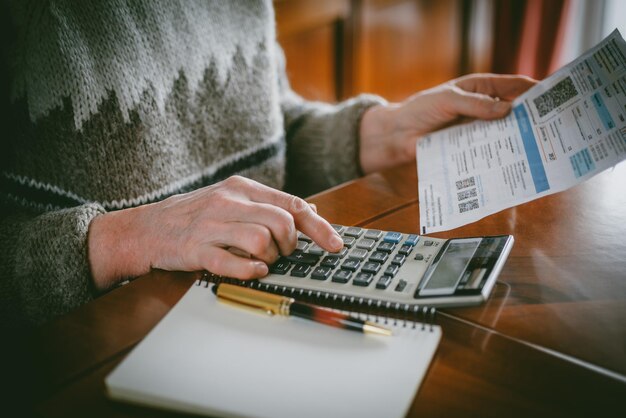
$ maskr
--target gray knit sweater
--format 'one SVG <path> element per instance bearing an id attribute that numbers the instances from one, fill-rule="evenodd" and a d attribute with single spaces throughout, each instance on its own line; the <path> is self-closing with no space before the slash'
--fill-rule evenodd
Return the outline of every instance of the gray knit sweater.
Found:
<path id="1" fill-rule="evenodd" d="M 61 1 L 17 1 L 3 13 L 2 101 L 2 144 L 0 254 L 0 319 L 3 325 L 37 324 L 64 313 L 97 296 L 91 280 L 85 239 L 91 219 L 102 213 L 152 202 L 239 174 L 304 196 L 358 176 L 358 123 L 364 110 L 382 99 L 366 95 L 334 106 L 304 101 L 289 89 L 280 49 L 276 44 L 271 1 L 211 1 L 137 0 Z"/>

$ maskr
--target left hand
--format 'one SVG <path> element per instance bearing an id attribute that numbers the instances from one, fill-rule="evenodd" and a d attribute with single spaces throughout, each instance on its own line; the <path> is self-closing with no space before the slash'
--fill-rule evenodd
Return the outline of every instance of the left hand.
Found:
<path id="1" fill-rule="evenodd" d="M 365 174 L 414 160 L 416 151 L 416 141 L 425 134 L 469 118 L 486 119 L 497 119 L 505 116 L 511 111 L 511 101 L 529 88 L 536 84 L 535 80 L 525 76 L 513 75 L 474 74 L 458 78 L 430 89 L 417 93 L 402 103 L 383 106 L 375 106 L 367 110 L 363 116 L 360 127 L 360 163 Z"/>

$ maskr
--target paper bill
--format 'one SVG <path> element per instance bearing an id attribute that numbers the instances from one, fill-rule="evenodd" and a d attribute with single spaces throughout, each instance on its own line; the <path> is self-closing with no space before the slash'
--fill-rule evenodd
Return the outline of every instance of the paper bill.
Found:
<path id="1" fill-rule="evenodd" d="M 423 234 L 452 229 L 478 220 L 488 215 L 571 187 L 626 159 L 626 44 L 617 29 L 599 44 L 583 55 L 529 90 L 513 102 L 513 110 L 509 116 L 495 121 L 477 121 L 435 132 L 417 142 L 418 187 L 420 206 L 420 227 Z"/>

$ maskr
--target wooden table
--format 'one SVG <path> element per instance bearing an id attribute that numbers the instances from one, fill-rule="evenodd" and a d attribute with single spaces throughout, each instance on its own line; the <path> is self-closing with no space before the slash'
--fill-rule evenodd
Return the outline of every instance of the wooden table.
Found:
<path id="1" fill-rule="evenodd" d="M 622 409 L 626 396 L 626 164 L 622 164 L 573 189 L 504 211 L 462 228 L 434 235 L 441 237 L 513 234 L 516 242 L 490 299 L 482 307 L 442 309 L 437 321 L 443 327 L 443 338 L 429 371 L 410 409 L 409 416 L 482 416 L 603 416 Z M 38 330 L 26 340 L 27 376 L 23 380 L 29 385 L 30 401 L 37 413 L 46 416 L 171 416 L 170 413 L 115 403 L 105 397 L 103 379 L 170 309 L 199 275 L 156 271 L 113 291 Z M 420 230 L 415 165 L 408 165 L 365 177 L 311 197 L 323 216 L 336 223 L 415 233 Z M 376 394 L 375 386 L 385 382 L 373 382 L 372 397 Z"/>

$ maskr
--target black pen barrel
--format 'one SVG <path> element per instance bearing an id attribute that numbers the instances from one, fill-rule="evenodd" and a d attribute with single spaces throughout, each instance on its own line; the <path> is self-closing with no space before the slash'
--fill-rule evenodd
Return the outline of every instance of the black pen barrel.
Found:
<path id="1" fill-rule="evenodd" d="M 290 307 L 290 315 L 310 320 L 339 328 L 363 332 L 364 330 L 365 321 L 353 317 L 348 315 L 313 306 L 305 303 L 293 302 Z"/>

